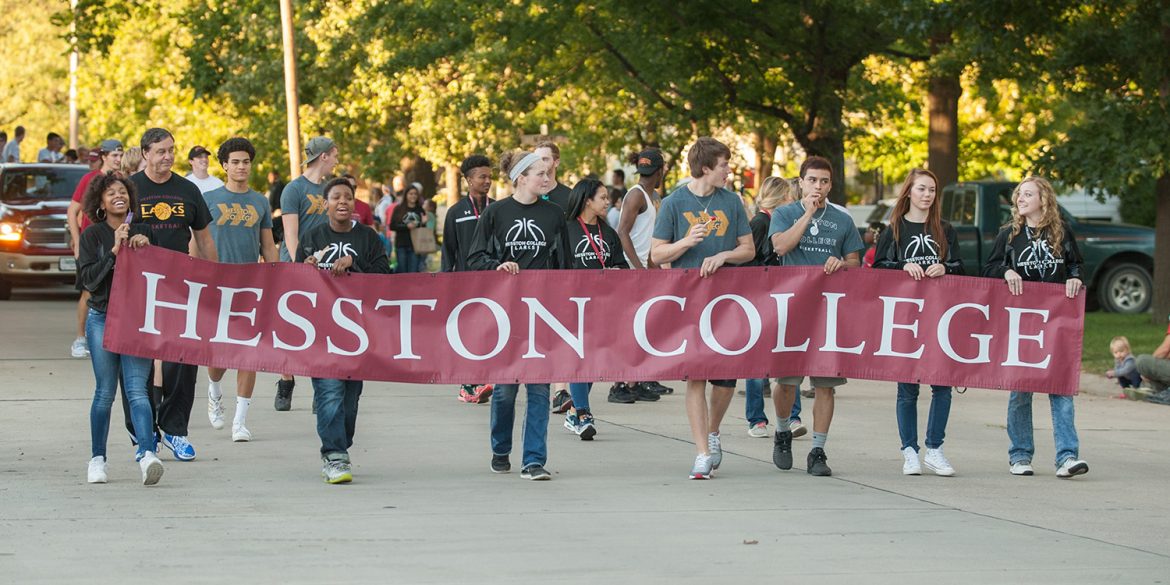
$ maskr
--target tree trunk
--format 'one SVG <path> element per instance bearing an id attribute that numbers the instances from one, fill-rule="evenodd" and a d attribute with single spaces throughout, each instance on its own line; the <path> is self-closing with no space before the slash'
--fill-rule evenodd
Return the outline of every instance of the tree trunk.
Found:
<path id="1" fill-rule="evenodd" d="M 763 128 L 756 128 L 754 146 L 757 156 L 756 161 L 756 182 L 754 186 L 757 193 L 764 179 L 772 175 L 772 170 L 774 163 L 775 153 L 777 146 L 777 141 L 775 133 Z"/>
<path id="2" fill-rule="evenodd" d="M 421 198 L 426 198 L 436 196 L 436 180 L 433 166 L 430 162 L 423 158 L 418 156 L 406 156 L 401 161 L 401 173 L 405 180 L 405 186 L 409 187 L 412 182 L 419 182 L 422 186 Z"/>
<path id="3" fill-rule="evenodd" d="M 458 202 L 461 196 L 461 192 L 462 188 L 460 175 L 458 166 L 452 163 L 445 166 L 446 178 L 446 202 L 447 206 L 451 206 Z"/>
<path id="4" fill-rule="evenodd" d="M 959 180 L 959 137 L 958 104 L 962 89 L 958 72 L 940 70 L 935 68 L 928 84 L 928 156 L 927 167 L 938 177 L 940 194 L 943 187 Z M 935 35 L 930 41 L 930 49 L 932 56 L 936 56 L 947 46 L 951 44 L 951 35 L 949 30 Z"/>
<path id="5" fill-rule="evenodd" d="M 1153 320 L 1156 324 L 1163 325 L 1170 314 L 1170 253 L 1164 252 L 1170 245 L 1170 174 L 1164 171 L 1161 177 L 1157 180 L 1155 189 L 1156 207 L 1155 240 L 1155 250 L 1162 249 L 1164 253 L 1156 253 L 1154 257 L 1154 273 Z"/>

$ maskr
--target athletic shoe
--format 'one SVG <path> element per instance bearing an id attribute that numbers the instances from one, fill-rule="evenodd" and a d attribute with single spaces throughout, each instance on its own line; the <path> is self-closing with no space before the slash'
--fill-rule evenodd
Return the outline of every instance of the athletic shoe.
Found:
<path id="1" fill-rule="evenodd" d="M 193 461 L 196 457 L 196 453 L 194 447 L 188 440 L 186 436 L 178 436 L 170 435 L 164 432 L 162 435 L 162 441 L 163 445 L 172 450 L 176 460 L 183 461 Z"/>
<path id="2" fill-rule="evenodd" d="M 673 393 L 673 388 L 664 385 L 656 381 L 649 381 L 640 383 L 656 393 L 661 395 Z"/>
<path id="3" fill-rule="evenodd" d="M 1170 405 L 1170 389 L 1165 388 L 1155 393 L 1149 395 L 1146 399 L 1146 402 L 1163 405 Z"/>
<path id="4" fill-rule="evenodd" d="M 340 460 L 325 460 L 322 470 L 322 475 L 326 483 L 333 484 L 349 483 L 353 480 L 351 469 L 351 465 L 348 461 Z"/>
<path id="5" fill-rule="evenodd" d="M 657 401 L 660 399 L 660 395 L 641 383 L 635 383 L 631 388 L 634 396 L 637 401 Z"/>
<path id="6" fill-rule="evenodd" d="M 578 421 L 576 431 L 577 435 L 584 441 L 591 441 L 597 433 L 594 423 L 594 419 L 590 412 L 586 411 L 578 414 Z"/>
<path id="7" fill-rule="evenodd" d="M 537 481 L 544 481 L 551 480 L 551 474 L 542 466 L 538 464 L 534 464 L 526 467 L 522 470 L 520 475 L 521 479 Z"/>
<path id="8" fill-rule="evenodd" d="M 490 384 L 483 384 L 474 387 L 472 395 L 472 402 L 478 404 L 485 404 L 490 402 L 490 398 L 493 392 L 494 386 Z"/>
<path id="9" fill-rule="evenodd" d="M 571 411 L 566 414 L 565 422 L 563 426 L 568 430 L 572 432 L 577 433 L 577 428 L 579 424 L 579 419 L 576 413 Z"/>
<path id="10" fill-rule="evenodd" d="M 87 479 L 88 483 L 107 483 L 107 463 L 104 456 L 96 456 L 89 461 L 88 468 Z"/>
<path id="11" fill-rule="evenodd" d="M 88 349 L 86 339 L 83 337 L 77 337 L 71 345 L 71 356 L 74 358 L 84 358 L 89 357 L 90 353 Z"/>
<path id="12" fill-rule="evenodd" d="M 703 480 L 712 478 L 713 469 L 710 455 L 705 455 L 699 454 L 696 458 L 691 472 L 689 478 L 695 480 Z"/>
<path id="13" fill-rule="evenodd" d="M 754 438 L 766 438 L 770 435 L 768 428 L 767 423 L 763 422 L 759 422 L 749 427 L 748 435 Z"/>
<path id="14" fill-rule="evenodd" d="M 792 419 L 789 424 L 790 430 L 792 433 L 794 439 L 801 437 L 807 434 L 808 430 L 802 423 L 799 419 Z"/>
<path id="15" fill-rule="evenodd" d="M 632 390 L 625 382 L 619 382 L 611 386 L 607 400 L 612 403 L 629 404 L 635 403 L 637 399 Z"/>
<path id="16" fill-rule="evenodd" d="M 551 404 L 552 413 L 562 414 L 568 411 L 573 405 L 571 396 L 567 390 L 559 390 L 553 398 Z"/>
<path id="17" fill-rule="evenodd" d="M 293 392 L 295 385 L 295 380 L 277 380 L 277 389 L 274 401 L 274 406 L 276 411 L 289 411 L 291 408 L 291 403 Z"/>
<path id="18" fill-rule="evenodd" d="M 149 486 L 157 484 L 161 478 L 164 470 L 161 462 L 157 457 L 154 452 L 146 451 L 139 462 L 143 480 L 143 485 Z"/>
<path id="19" fill-rule="evenodd" d="M 493 455 L 491 461 L 491 471 L 498 474 L 509 473 L 511 468 L 508 455 Z"/>
<path id="20" fill-rule="evenodd" d="M 777 468 L 784 470 L 790 470 L 793 465 L 793 457 L 791 448 L 792 442 L 792 431 L 777 431 L 774 435 L 773 461 Z"/>
<path id="21" fill-rule="evenodd" d="M 831 476 L 832 472 L 826 462 L 827 456 L 822 448 L 813 448 L 808 455 L 807 460 L 807 473 L 816 476 Z"/>
<path id="22" fill-rule="evenodd" d="M 708 445 L 711 461 L 712 469 L 717 470 L 721 464 L 722 454 L 720 436 L 716 433 L 710 433 L 708 437 Z"/>
<path id="23" fill-rule="evenodd" d="M 233 424 L 232 437 L 233 442 L 248 442 L 252 440 L 252 433 L 242 424 Z"/>
<path id="24" fill-rule="evenodd" d="M 460 387 L 458 395 L 458 401 L 466 403 L 474 403 L 474 386 L 469 384 L 465 384 Z"/>
<path id="25" fill-rule="evenodd" d="M 1012 475 L 1023 476 L 1032 476 L 1034 473 L 1033 469 L 1029 461 L 1027 462 L 1020 462 L 1011 464 L 1010 468 L 1010 472 Z"/>
<path id="26" fill-rule="evenodd" d="M 918 453 L 914 448 L 909 446 L 902 449 L 902 453 L 904 457 L 903 472 L 904 475 L 921 475 L 921 466 Z"/>
<path id="27" fill-rule="evenodd" d="M 209 395 L 208 398 L 208 415 L 210 423 L 213 429 L 219 430 L 225 427 L 224 417 L 224 408 L 222 404 L 222 395 L 219 399 L 213 398 Z"/>
<path id="28" fill-rule="evenodd" d="M 1079 475 L 1087 473 L 1089 469 L 1086 462 L 1074 458 L 1070 458 L 1065 460 L 1057 470 L 1056 475 L 1058 478 L 1067 479 Z"/>
<path id="29" fill-rule="evenodd" d="M 941 447 L 937 449 L 927 448 L 926 453 L 923 459 L 923 464 L 937 475 L 947 477 L 955 475 L 955 471 L 943 453 Z"/>

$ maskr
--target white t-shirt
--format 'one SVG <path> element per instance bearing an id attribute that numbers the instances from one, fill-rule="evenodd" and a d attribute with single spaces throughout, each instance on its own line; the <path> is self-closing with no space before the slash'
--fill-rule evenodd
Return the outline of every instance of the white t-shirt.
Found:
<path id="1" fill-rule="evenodd" d="M 14 140 L 10 140 L 5 146 L 2 154 L 0 162 L 9 162 L 9 157 L 12 157 L 14 162 L 21 162 L 20 155 L 20 144 Z"/>
<path id="2" fill-rule="evenodd" d="M 202 194 L 204 194 L 224 186 L 225 185 L 223 181 L 213 175 L 208 175 L 207 179 L 198 179 L 193 173 L 189 173 L 185 178 L 195 184 L 199 189 Z"/>
<path id="3" fill-rule="evenodd" d="M 37 158 L 37 162 L 46 161 L 52 163 L 57 163 L 64 160 L 64 154 L 60 152 L 55 152 L 47 148 L 43 148 L 38 151 Z"/>

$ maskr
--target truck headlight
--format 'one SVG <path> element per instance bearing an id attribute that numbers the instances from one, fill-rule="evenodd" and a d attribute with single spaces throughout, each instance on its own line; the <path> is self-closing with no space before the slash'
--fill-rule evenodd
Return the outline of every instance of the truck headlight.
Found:
<path id="1" fill-rule="evenodd" d="M 0 242 L 19 242 L 22 240 L 24 227 L 23 223 L 11 222 L 0 222 Z"/>

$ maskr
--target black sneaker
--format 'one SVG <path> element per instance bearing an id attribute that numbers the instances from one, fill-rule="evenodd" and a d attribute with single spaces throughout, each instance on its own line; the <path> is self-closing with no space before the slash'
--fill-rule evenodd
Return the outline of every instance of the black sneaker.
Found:
<path id="1" fill-rule="evenodd" d="M 831 469 L 826 465 L 827 457 L 822 448 L 813 448 L 809 453 L 807 459 L 807 473 L 816 476 L 831 476 Z"/>
<path id="2" fill-rule="evenodd" d="M 277 380 L 277 389 L 274 402 L 275 411 L 289 411 L 291 408 L 291 402 L 295 380 Z"/>
<path id="3" fill-rule="evenodd" d="M 509 473 L 511 468 L 509 457 L 508 455 L 493 455 L 491 462 L 491 471 L 494 473 Z"/>
<path id="4" fill-rule="evenodd" d="M 1148 396 L 1146 401 L 1151 403 L 1165 405 L 1170 405 L 1170 389 L 1164 389 L 1159 392 Z"/>
<path id="5" fill-rule="evenodd" d="M 641 382 L 642 385 L 660 395 L 673 393 L 673 388 L 664 385 L 656 381 L 650 381 L 646 382 Z"/>
<path id="6" fill-rule="evenodd" d="M 793 436 L 791 431 L 785 431 L 781 432 L 777 431 L 774 435 L 773 462 L 780 470 L 791 470 L 793 463 L 793 458 L 791 449 Z"/>
<path id="7" fill-rule="evenodd" d="M 556 393 L 551 402 L 551 408 L 553 413 L 559 414 L 563 414 L 573 407 L 573 404 L 570 393 L 566 390 L 561 390 Z"/>
<path id="8" fill-rule="evenodd" d="M 608 402 L 626 404 L 633 404 L 637 399 L 632 390 L 625 382 L 620 382 L 611 387 L 608 397 Z"/>
<path id="9" fill-rule="evenodd" d="M 657 401 L 660 399 L 660 395 L 642 383 L 637 383 L 631 387 L 632 393 L 637 401 Z"/>
<path id="10" fill-rule="evenodd" d="M 521 472 L 520 477 L 523 479 L 537 481 L 544 481 L 551 480 L 551 474 L 542 466 L 538 464 L 534 464 L 524 468 Z"/>

